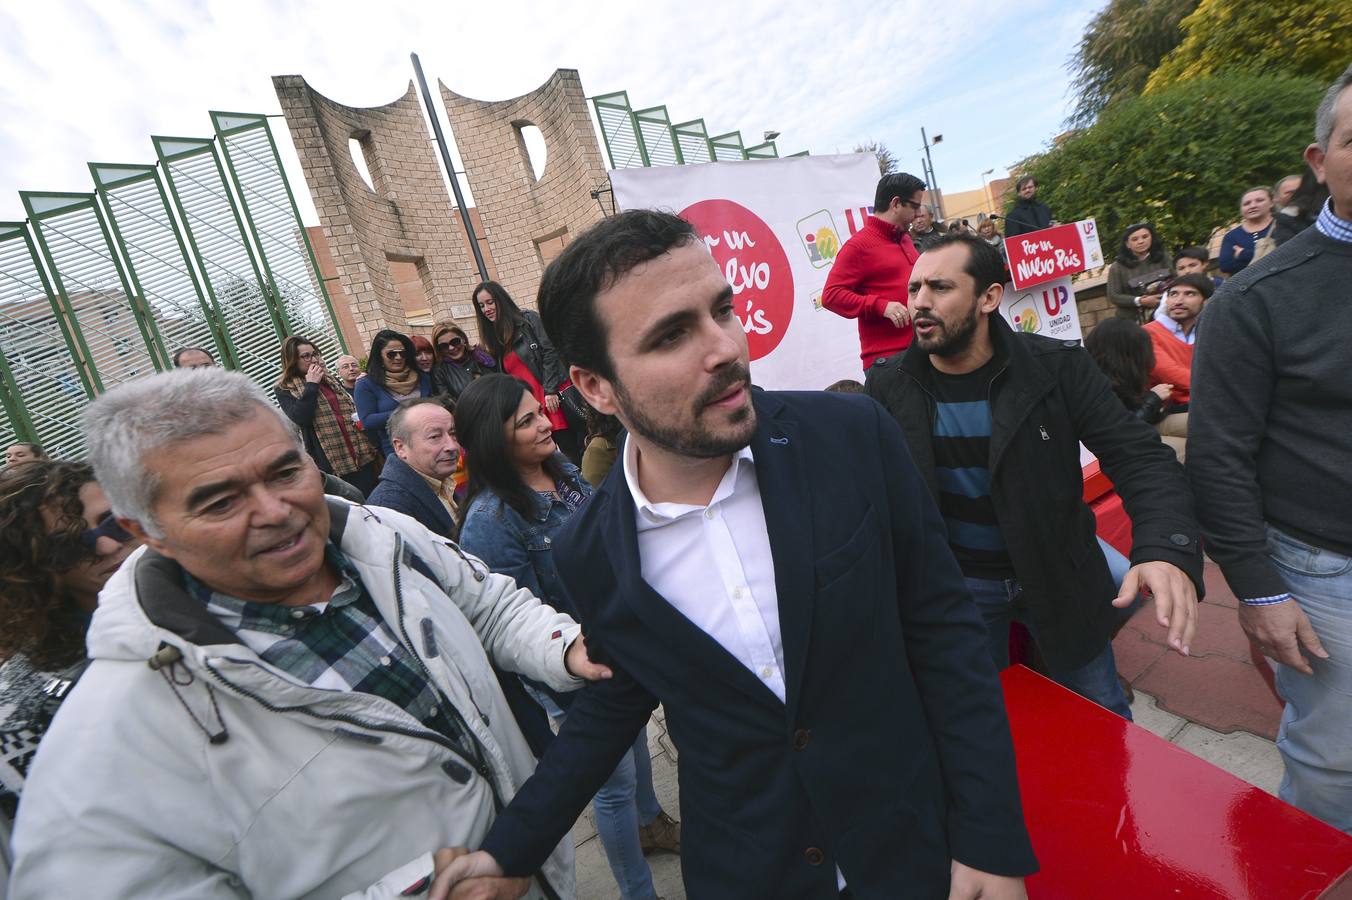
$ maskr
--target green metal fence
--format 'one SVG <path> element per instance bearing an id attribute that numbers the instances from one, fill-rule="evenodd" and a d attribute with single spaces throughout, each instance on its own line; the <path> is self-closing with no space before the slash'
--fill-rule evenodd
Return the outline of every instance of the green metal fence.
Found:
<path id="1" fill-rule="evenodd" d="M 91 398 L 119 384 L 169 367 L 172 350 L 189 345 L 212 349 L 224 367 L 242 371 L 266 389 L 278 378 L 280 341 L 288 334 L 304 333 L 328 352 L 346 349 L 265 116 L 240 113 L 211 113 L 216 138 L 152 137 L 158 165 L 90 163 L 94 193 L 19 192 L 29 220 L 0 225 L 0 447 L 19 440 L 39 442 L 53 456 L 79 457 L 85 448 L 78 417 Z"/>
<path id="2" fill-rule="evenodd" d="M 593 108 L 612 169 L 666 165 L 683 165 L 714 161 L 778 158 L 779 152 L 773 139 L 747 148 L 738 131 L 710 136 L 703 118 L 673 124 L 665 105 L 633 111 L 626 90 L 592 97 Z M 806 156 L 807 152 L 801 151 L 791 156 Z M 773 137 L 775 133 L 767 132 L 767 137 Z"/>

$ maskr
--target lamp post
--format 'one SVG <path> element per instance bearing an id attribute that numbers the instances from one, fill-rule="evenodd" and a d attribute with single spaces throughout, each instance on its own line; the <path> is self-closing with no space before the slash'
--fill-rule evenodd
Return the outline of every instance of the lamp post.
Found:
<path id="1" fill-rule="evenodd" d="M 993 168 L 981 173 L 983 184 L 983 195 L 986 200 L 988 208 L 988 217 L 994 213 L 994 205 L 987 182 L 986 177 L 994 172 Z"/>
<path id="2" fill-rule="evenodd" d="M 942 193 L 938 187 L 932 163 L 930 147 L 943 141 L 943 134 L 936 134 L 932 140 L 927 137 L 926 129 L 921 126 L 923 149 L 925 156 L 923 162 L 926 168 L 927 180 L 935 202 L 937 217 L 940 221 L 945 218 L 943 206 Z"/>

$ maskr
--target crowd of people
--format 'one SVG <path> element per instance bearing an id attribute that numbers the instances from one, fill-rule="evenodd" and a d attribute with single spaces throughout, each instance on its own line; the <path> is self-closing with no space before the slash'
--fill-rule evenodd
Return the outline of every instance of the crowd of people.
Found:
<path id="1" fill-rule="evenodd" d="M 1352 833 L 1352 577 L 1346 510 L 1352 507 L 1352 370 L 1342 362 L 1352 330 L 1352 66 L 1318 108 L 1307 177 L 1243 192 L 1240 224 L 1223 236 L 1219 286 L 1205 248 L 1166 249 L 1148 221 L 1126 228 L 1107 281 L 1115 312 L 1080 343 L 1015 332 L 999 313 L 1007 271 L 995 224 L 941 229 L 914 175 L 883 176 L 866 225 L 839 250 L 822 306 L 857 321 L 865 380 L 795 394 L 752 388 L 746 338 L 724 277 L 690 224 L 668 212 L 624 211 L 579 234 L 545 270 L 535 312 L 490 280 L 472 291 L 479 343 L 451 322 L 425 336 L 380 330 L 366 357 L 325 360 L 313 335 L 286 338 L 271 395 L 200 347 L 174 353 L 174 370 L 117 386 L 92 402 L 83 419 L 89 462 L 51 459 L 34 443 L 9 446 L 0 475 L 0 842 L 12 897 L 574 897 L 572 826 L 588 802 L 621 896 L 656 897 L 646 853 L 679 852 L 690 896 L 1018 898 L 1037 863 L 1024 821 L 997 671 L 1009 663 L 1011 622 L 1023 624 L 1049 677 L 1129 720 L 1129 688 L 1117 675 L 1111 637 L 1146 602 L 1172 649 L 1187 656 L 1196 633 L 1205 549 L 1235 591 L 1242 627 L 1278 668 L 1284 799 Z M 1080 445 L 1095 453 L 1132 519 L 1129 557 L 1102 541 L 1081 493 Z M 646 725 L 660 703 L 680 755 L 681 824 L 664 811 L 654 791 Z M 1054 221 L 1024 178 L 1005 234 L 1028 233 Z"/>

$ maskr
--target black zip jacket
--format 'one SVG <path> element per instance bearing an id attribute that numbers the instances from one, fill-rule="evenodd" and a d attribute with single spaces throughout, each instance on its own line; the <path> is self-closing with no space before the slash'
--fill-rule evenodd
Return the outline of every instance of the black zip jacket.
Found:
<path id="1" fill-rule="evenodd" d="M 1200 599 L 1204 591 L 1198 526 L 1184 470 L 1153 428 L 1131 415 L 1113 393 L 1109 382 L 1079 343 L 1014 332 L 1001 317 L 990 316 L 990 331 L 999 365 L 990 387 L 992 426 L 989 463 L 992 501 L 1022 592 L 1016 603 L 1038 629 L 1040 650 L 1055 669 L 1077 668 L 1088 663 L 1111 638 L 1118 615 L 1110 603 L 1118 592 L 1096 540 L 1095 516 L 1084 502 L 1079 443 L 1083 442 L 1095 455 L 1120 494 L 1133 523 L 1132 564 L 1161 560 L 1179 567 L 1192 579 Z M 916 464 L 937 500 L 932 439 L 935 412 L 930 357 L 914 343 L 905 353 L 873 366 L 868 373 L 868 390 L 901 424 Z"/>

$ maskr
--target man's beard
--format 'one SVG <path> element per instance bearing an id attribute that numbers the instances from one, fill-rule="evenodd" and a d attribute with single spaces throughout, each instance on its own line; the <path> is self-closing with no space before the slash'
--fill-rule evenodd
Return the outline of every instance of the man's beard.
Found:
<path id="1" fill-rule="evenodd" d="M 913 318 L 913 323 L 920 321 L 936 322 L 939 326 L 939 335 L 933 338 L 921 338 L 917 332 L 915 339 L 921 350 L 932 355 L 946 358 L 959 355 L 969 348 L 973 340 L 977 326 L 977 314 L 975 303 L 968 315 L 950 325 L 944 323 L 934 316 L 918 312 Z"/>
<path id="2" fill-rule="evenodd" d="M 745 423 L 746 428 L 726 435 L 718 435 L 700 427 L 701 418 L 708 403 L 722 395 L 735 385 L 742 384 L 750 390 L 749 372 L 744 365 L 734 364 L 694 401 L 693 408 L 693 423 L 690 427 L 670 426 L 657 423 L 635 404 L 621 382 L 615 381 L 616 398 L 633 432 L 655 445 L 677 456 L 702 459 L 710 459 L 732 454 L 747 446 L 754 435 L 756 421 L 754 408 L 749 404 L 731 417 L 733 426 Z"/>

